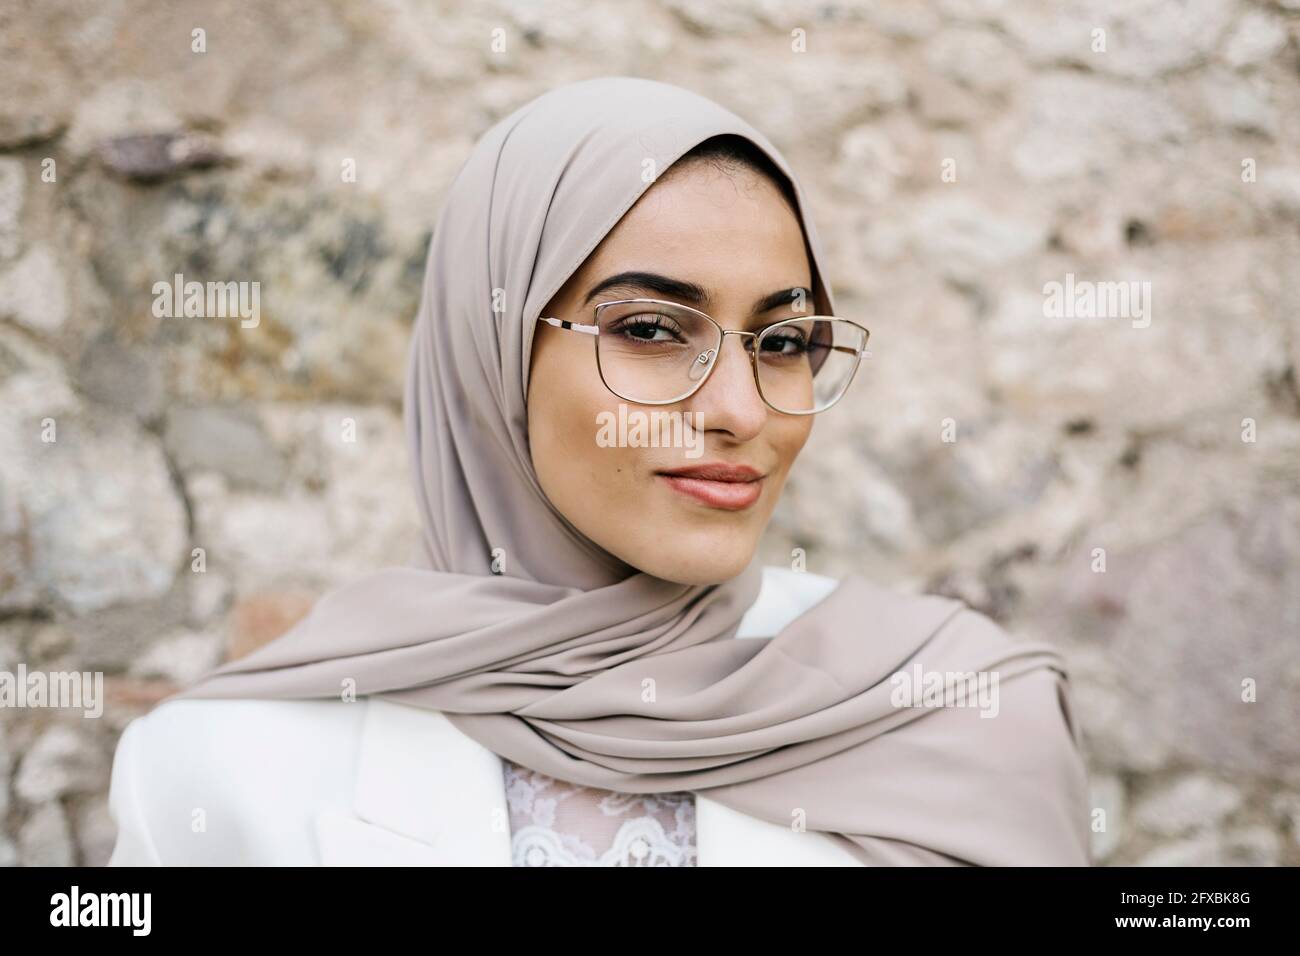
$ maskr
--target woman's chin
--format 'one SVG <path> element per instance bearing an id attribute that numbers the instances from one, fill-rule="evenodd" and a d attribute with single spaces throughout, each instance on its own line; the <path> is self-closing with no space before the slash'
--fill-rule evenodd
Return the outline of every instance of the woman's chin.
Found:
<path id="1" fill-rule="evenodd" d="M 685 535 L 680 538 L 665 536 L 663 543 L 672 545 L 654 556 L 644 556 L 634 566 L 647 573 L 665 580 L 688 585 L 714 585 L 733 579 L 742 573 L 753 557 L 757 542 L 746 535 L 744 541 L 732 542 L 717 541 L 717 535 L 709 536 L 715 540 L 702 540 L 700 535 Z"/>

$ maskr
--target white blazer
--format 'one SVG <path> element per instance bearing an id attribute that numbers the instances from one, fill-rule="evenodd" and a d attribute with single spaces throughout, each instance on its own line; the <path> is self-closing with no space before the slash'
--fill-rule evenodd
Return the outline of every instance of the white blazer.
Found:
<path id="1" fill-rule="evenodd" d="M 109 866 L 156 865 L 512 865 L 502 759 L 460 731 L 440 712 L 364 697 L 356 701 L 172 700 L 128 724 L 117 745 L 108 803 L 119 832 Z M 696 847 L 699 866 L 753 865 L 854 866 L 860 862 L 825 833 L 798 831 L 744 814 L 696 795 Z M 772 635 L 836 588 L 835 579 L 766 566 L 760 596 L 743 619 L 737 638 Z"/>

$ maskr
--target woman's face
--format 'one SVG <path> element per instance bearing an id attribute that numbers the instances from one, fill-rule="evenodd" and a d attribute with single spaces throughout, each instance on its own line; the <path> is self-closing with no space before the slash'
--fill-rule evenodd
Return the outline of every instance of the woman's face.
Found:
<path id="1" fill-rule="evenodd" d="M 793 463 L 810 434 L 813 416 L 786 415 L 769 408 L 758 395 L 743 336 L 726 335 L 712 371 L 699 391 L 674 405 L 640 405 L 622 401 L 604 386 L 596 365 L 594 336 L 537 323 L 527 399 L 532 460 L 544 493 L 579 531 L 630 566 L 661 578 L 687 584 L 714 584 L 737 576 L 751 560 Z M 725 172 L 706 162 L 670 168 L 636 203 L 546 306 L 545 315 L 591 326 L 598 303 L 630 298 L 664 299 L 704 311 L 726 329 L 754 330 L 797 314 L 791 290 L 804 289 L 811 304 L 811 273 L 800 222 L 775 185 L 746 167 Z M 699 429 L 661 433 L 658 447 L 649 447 L 630 426 L 619 436 L 620 405 L 626 422 L 664 412 Z M 664 472 L 719 465 L 749 469 L 753 480 L 669 477 Z M 756 313 L 755 306 L 777 292 L 786 292 L 783 303 Z M 605 284 L 609 278 L 632 272 L 646 274 L 633 283 Z M 676 434 L 678 447 L 662 447 Z"/>

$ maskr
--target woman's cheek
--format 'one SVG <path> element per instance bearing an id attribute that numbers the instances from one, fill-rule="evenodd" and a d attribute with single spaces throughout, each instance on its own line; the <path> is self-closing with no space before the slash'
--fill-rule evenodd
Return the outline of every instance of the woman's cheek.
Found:
<path id="1" fill-rule="evenodd" d="M 807 442 L 810 437 L 813 423 L 811 416 L 802 416 L 788 423 L 778 446 L 784 467 L 788 470 Z"/>
<path id="2" fill-rule="evenodd" d="M 560 428 L 563 434 L 563 449 L 565 456 L 573 462 L 591 462 L 599 457 L 596 453 L 607 450 L 599 448 L 596 442 L 597 425 L 604 401 L 602 395 L 594 394 L 587 388 L 572 388 L 571 381 L 579 380 L 575 369 L 568 383 L 561 382 L 558 387 L 566 397 L 556 408 L 555 413 L 563 424 Z"/>

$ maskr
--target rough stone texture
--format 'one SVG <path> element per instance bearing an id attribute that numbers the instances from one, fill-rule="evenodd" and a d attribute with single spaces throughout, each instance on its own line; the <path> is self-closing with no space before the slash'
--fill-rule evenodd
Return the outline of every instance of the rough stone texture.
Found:
<path id="1" fill-rule="evenodd" d="M 1157 836 L 1178 836 L 1191 831 L 1214 828 L 1239 807 L 1242 797 L 1238 790 L 1229 784 L 1201 775 L 1188 775 L 1146 797 L 1135 807 L 1134 822 Z"/>
<path id="2" fill-rule="evenodd" d="M 73 793 L 94 792 L 104 772 L 102 755 L 92 745 L 86 735 L 60 723 L 51 727 L 38 737 L 24 756 L 14 782 L 14 790 L 17 796 L 28 804 L 42 804 Z"/>
<path id="3" fill-rule="evenodd" d="M 222 656 L 243 654 L 291 626 L 326 588 L 409 555 L 416 538 L 399 415 L 405 352 L 432 223 L 445 190 L 474 140 L 492 123 L 549 86 L 602 74 L 646 75 L 691 86 L 745 115 L 779 144 L 802 176 L 825 242 L 840 310 L 872 328 L 871 352 L 846 402 L 819 420 L 763 547 L 766 561 L 785 564 L 801 548 L 811 571 L 949 592 L 1066 654 L 1104 829 L 1093 833 L 1093 854 L 1105 865 L 1300 864 L 1300 222 L 1300 1 L 1288 0 L 911 0 L 596 4 L 280 2 L 254 5 L 51 2 L 0 6 L 0 667 L 106 671 L 104 720 L 0 710 L 0 865 L 105 861 L 113 836 L 103 799 L 116 738 L 126 723 Z M 185 279 L 260 282 L 260 322 L 156 316 L 154 283 Z M 1077 280 L 1150 282 L 1152 320 L 1045 316 L 1045 283 Z M 207 53 L 191 49 L 194 29 L 205 29 Z"/>
<path id="4" fill-rule="evenodd" d="M 54 333 L 60 329 L 68 317 L 68 304 L 65 291 L 66 286 L 57 260 L 52 250 L 46 246 L 33 244 L 25 255 L 0 275 L 0 315 L 39 333 Z"/>
<path id="5" fill-rule="evenodd" d="M 71 866 L 77 863 L 72 831 L 63 807 L 57 802 L 49 802 L 36 807 L 20 826 L 17 836 L 17 862 L 27 866 Z"/>
<path id="6" fill-rule="evenodd" d="M 0 326 L 0 346 L 11 359 L 10 373 L 0 380 L 0 445 L 6 452 L 0 459 L 0 610 L 31 611 L 56 607 L 83 616 L 114 604 L 157 599 L 171 588 L 186 540 L 186 515 L 159 442 L 131 418 L 108 414 L 79 398 L 57 363 L 57 357 Z"/>

